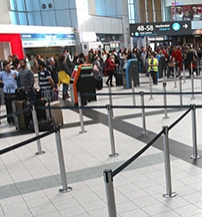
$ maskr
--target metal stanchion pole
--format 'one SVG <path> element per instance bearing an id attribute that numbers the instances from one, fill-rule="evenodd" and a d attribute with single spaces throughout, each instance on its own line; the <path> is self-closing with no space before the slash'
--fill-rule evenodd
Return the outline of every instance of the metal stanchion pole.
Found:
<path id="1" fill-rule="evenodd" d="M 105 186 L 106 192 L 106 196 L 108 208 L 108 216 L 111 217 L 117 217 L 116 210 L 115 198 L 114 193 L 113 180 L 112 171 L 110 170 L 105 170 L 103 175 L 104 175 Z"/>
<path id="2" fill-rule="evenodd" d="M 191 81 L 192 95 L 191 99 L 193 99 L 191 100 L 195 99 L 194 94 L 194 77 L 192 69 L 191 71 Z M 190 64 L 192 65 L 192 63 Z M 192 67 L 193 66 L 191 66 L 191 67 Z"/>
<path id="3" fill-rule="evenodd" d="M 180 98 L 180 102 L 181 108 L 183 104 L 182 99 L 182 76 L 180 76 L 179 81 L 179 86 Z"/>
<path id="4" fill-rule="evenodd" d="M 192 109 L 192 131 L 193 147 L 193 155 L 190 156 L 191 159 L 199 159 L 200 157 L 197 153 L 197 135 L 196 120 L 196 107 L 195 105 L 191 105 Z"/>
<path id="5" fill-rule="evenodd" d="M 168 128 L 166 125 L 164 128 L 163 126 L 164 132 L 164 156 L 165 168 L 166 184 L 166 194 L 163 194 L 163 197 L 170 198 L 175 197 L 177 194 L 174 192 L 172 192 L 171 176 L 170 161 L 169 144 L 168 132 Z"/>
<path id="6" fill-rule="evenodd" d="M 166 68 L 164 68 L 163 71 L 163 83 L 167 82 L 166 81 L 165 79 L 166 73 Z"/>
<path id="7" fill-rule="evenodd" d="M 146 129 L 145 113 L 144 102 L 144 92 L 143 91 L 139 93 L 141 98 L 142 113 L 142 126 L 143 130 L 142 128 L 142 134 L 147 134 Z"/>
<path id="8" fill-rule="evenodd" d="M 183 64 L 183 78 L 184 82 L 182 83 L 186 83 L 185 78 L 185 64 Z"/>
<path id="9" fill-rule="evenodd" d="M 80 120 L 81 130 L 79 133 L 86 133 L 86 131 L 84 130 L 83 115 L 82 109 L 80 107 L 82 106 L 80 93 L 78 91 L 77 96 L 78 94 L 78 99 L 79 113 Z"/>
<path id="10" fill-rule="evenodd" d="M 68 187 L 67 183 L 67 179 L 65 169 L 64 159 L 62 146 L 61 139 L 60 131 L 58 126 L 57 126 L 58 128 L 56 132 L 55 133 L 56 144 L 57 148 L 58 156 L 60 171 L 62 185 L 62 189 L 58 189 L 60 190 L 58 191 L 62 193 L 69 192 L 72 190 L 72 187 Z"/>
<path id="11" fill-rule="evenodd" d="M 153 99 L 152 90 L 152 82 L 151 73 L 149 73 L 149 77 L 150 91 L 150 99 L 148 100 L 152 100 Z"/>
<path id="12" fill-rule="evenodd" d="M 177 88 L 176 75 L 175 63 L 174 65 L 174 88 Z"/>
<path id="13" fill-rule="evenodd" d="M 197 61 L 197 77 L 199 77 L 200 73 L 200 68 L 199 61 Z"/>
<path id="14" fill-rule="evenodd" d="M 111 90 L 111 86 L 110 83 L 108 87 L 109 99 L 109 103 L 112 107 L 113 106 L 112 97 Z M 111 107 L 111 111 L 112 119 L 114 117 L 113 110 Z"/>
<path id="15" fill-rule="evenodd" d="M 111 151 L 112 152 L 109 156 L 111 157 L 115 157 L 119 155 L 120 154 L 116 153 L 115 148 L 114 135 L 113 130 L 112 115 L 111 105 L 106 105 L 108 116 L 109 133 L 110 135 Z"/>
<path id="16" fill-rule="evenodd" d="M 135 106 L 136 105 L 135 94 L 133 93 L 135 93 L 134 80 L 132 78 L 131 83 L 132 89 L 132 93 L 133 105 Z"/>
<path id="17" fill-rule="evenodd" d="M 167 104 L 167 100 L 166 87 L 166 83 L 163 83 L 163 87 L 164 93 L 163 95 L 164 99 L 164 107 L 165 105 L 164 111 L 164 115 L 163 119 L 169 118 L 167 115 L 167 107 L 166 109 Z"/>
<path id="18" fill-rule="evenodd" d="M 37 117 L 35 107 L 36 106 L 32 105 L 32 116 L 34 128 L 35 134 L 37 137 L 39 134 L 39 130 Z M 38 152 L 34 153 L 37 155 L 46 153 L 44 152 L 46 151 L 42 151 L 42 149 L 40 139 L 39 139 L 35 142 L 37 142 L 37 146 Z"/>

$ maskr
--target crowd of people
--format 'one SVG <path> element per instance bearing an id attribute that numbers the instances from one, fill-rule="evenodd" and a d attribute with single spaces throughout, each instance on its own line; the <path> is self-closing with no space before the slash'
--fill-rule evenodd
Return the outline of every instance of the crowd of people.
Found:
<path id="1" fill-rule="evenodd" d="M 96 80 L 104 75 L 108 76 L 106 81 L 106 85 L 113 86 L 113 76 L 116 80 L 116 75 L 122 73 L 125 69 L 125 65 L 129 59 L 137 59 L 138 63 L 138 69 L 139 73 L 143 73 L 147 76 L 151 74 L 154 86 L 158 84 L 157 71 L 158 73 L 159 57 L 163 56 L 165 61 L 166 75 L 171 77 L 175 71 L 177 76 L 180 75 L 184 65 L 189 71 L 190 76 L 192 71 L 199 75 L 197 64 L 200 64 L 200 60 L 202 59 L 202 45 L 179 45 L 175 46 L 158 46 L 154 51 L 150 46 L 146 48 L 144 46 L 140 48 L 136 47 L 132 49 L 124 49 L 120 48 L 118 51 L 114 49 L 109 52 L 106 52 L 98 50 L 90 49 L 87 57 L 83 53 L 77 54 L 76 52 L 72 58 L 69 50 L 65 49 L 63 53 L 59 55 L 52 56 L 48 58 L 44 59 L 39 54 L 31 58 L 28 56 L 19 60 L 17 55 L 9 55 L 7 60 L 0 60 L 0 85 L 3 90 L 7 114 L 12 113 L 11 102 L 16 98 L 16 90 L 20 88 L 24 89 L 27 97 L 31 103 L 35 102 L 36 98 L 43 98 L 48 89 L 53 97 L 58 98 L 58 88 L 62 83 L 62 99 L 68 99 L 69 97 L 68 90 L 71 76 L 75 66 L 82 64 L 89 63 L 93 65 L 92 72 Z M 38 84 L 39 88 L 37 91 L 34 85 L 34 74 L 38 74 Z M 13 117 L 9 116 L 7 120 L 9 124 L 13 124 Z"/>

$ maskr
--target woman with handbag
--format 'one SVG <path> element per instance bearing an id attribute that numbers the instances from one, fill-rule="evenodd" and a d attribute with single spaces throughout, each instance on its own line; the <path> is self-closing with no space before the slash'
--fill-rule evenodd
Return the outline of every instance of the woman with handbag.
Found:
<path id="1" fill-rule="evenodd" d="M 71 97 L 69 95 L 68 93 L 68 89 L 70 81 L 71 75 L 71 70 L 66 63 L 66 60 L 64 55 L 60 55 L 59 58 L 59 62 L 58 71 L 59 69 L 58 76 L 58 85 L 60 86 L 61 82 L 63 84 L 63 88 L 62 93 L 63 91 L 63 99 L 67 99 Z"/>
<path id="2" fill-rule="evenodd" d="M 93 64 L 93 70 L 92 68 L 93 74 L 95 79 L 99 79 L 97 78 L 101 77 L 101 72 L 102 70 L 100 62 L 99 57 L 97 54 L 94 58 L 94 60 L 92 64 Z"/>

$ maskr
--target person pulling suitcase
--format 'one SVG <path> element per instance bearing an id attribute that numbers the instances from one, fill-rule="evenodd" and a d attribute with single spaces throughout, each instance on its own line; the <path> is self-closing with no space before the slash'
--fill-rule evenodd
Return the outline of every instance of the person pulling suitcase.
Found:
<path id="1" fill-rule="evenodd" d="M 16 97 L 15 92 L 17 88 L 17 82 L 18 72 L 14 70 L 11 70 L 11 67 L 9 62 L 8 61 L 4 61 L 3 64 L 4 71 L 0 72 L 0 81 L 3 85 L 4 84 L 3 88 L 5 104 L 6 108 L 7 115 L 12 113 L 12 101 L 15 100 Z M 13 116 L 8 116 L 7 119 L 8 124 L 10 125 L 14 125 L 14 120 Z"/>

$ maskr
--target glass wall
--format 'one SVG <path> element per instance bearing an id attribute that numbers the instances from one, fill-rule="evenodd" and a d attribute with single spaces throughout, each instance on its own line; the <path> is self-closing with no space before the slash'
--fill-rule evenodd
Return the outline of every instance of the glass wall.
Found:
<path id="1" fill-rule="evenodd" d="M 77 22 L 75 22 L 76 18 L 75 1 L 73 0 L 7 0 L 10 1 L 10 9 L 9 7 L 11 23 L 13 24 L 20 25 L 31 25 L 44 26 L 42 25 L 49 26 L 62 26 L 77 27 Z M 75 21 L 71 17 L 75 17 Z"/>
<path id="2" fill-rule="evenodd" d="M 129 18 L 129 22 L 130 24 L 135 23 L 135 7 L 134 0 L 128 0 L 128 4 Z"/>

